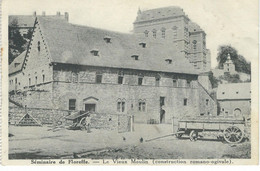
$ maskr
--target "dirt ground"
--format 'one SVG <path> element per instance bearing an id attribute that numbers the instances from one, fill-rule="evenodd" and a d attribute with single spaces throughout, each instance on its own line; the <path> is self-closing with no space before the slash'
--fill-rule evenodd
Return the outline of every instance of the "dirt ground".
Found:
<path id="1" fill-rule="evenodd" d="M 41 127 L 20 127 L 10 126 L 9 131 L 10 135 L 14 135 L 9 138 L 9 159 L 44 159 L 51 158 L 55 159 L 62 158 L 84 158 L 101 159 L 118 158 L 127 159 L 131 158 L 148 159 L 200 159 L 229 158 L 250 158 L 251 152 L 251 147 L 249 141 L 234 145 L 224 143 L 215 139 L 200 139 L 192 143 L 187 136 L 180 139 L 178 139 L 174 136 L 167 136 L 167 137 L 150 141 L 149 140 L 157 137 L 172 134 L 173 130 L 171 126 L 166 124 L 160 125 L 135 124 L 135 131 L 133 132 L 119 133 L 115 131 L 92 129 L 90 134 L 85 131 L 60 129 L 54 131 L 49 127 L 45 126 Z"/>

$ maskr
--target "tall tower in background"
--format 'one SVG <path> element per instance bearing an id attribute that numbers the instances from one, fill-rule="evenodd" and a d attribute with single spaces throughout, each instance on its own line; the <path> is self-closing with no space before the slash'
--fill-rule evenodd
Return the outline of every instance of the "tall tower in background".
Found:
<path id="1" fill-rule="evenodd" d="M 154 42 L 161 43 L 165 44 L 165 48 L 177 47 L 179 56 L 181 58 L 188 58 L 189 62 L 193 64 L 194 68 L 202 72 L 206 72 L 210 70 L 210 66 L 211 66 L 209 58 L 210 58 L 210 53 L 208 49 L 206 49 L 206 33 L 195 23 L 191 21 L 181 8 L 172 6 L 174 7 L 169 7 L 154 9 L 143 11 L 142 12 L 139 8 L 136 19 L 134 23 L 134 34 L 138 37 L 145 41 L 150 42 Z"/>

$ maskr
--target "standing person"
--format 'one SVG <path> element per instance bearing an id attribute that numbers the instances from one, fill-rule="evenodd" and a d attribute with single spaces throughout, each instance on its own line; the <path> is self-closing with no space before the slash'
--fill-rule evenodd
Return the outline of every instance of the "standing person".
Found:
<path id="1" fill-rule="evenodd" d="M 87 133 L 88 133 L 92 132 L 90 130 L 91 122 L 91 118 L 89 113 L 86 117 L 85 121 L 86 125 Z"/>

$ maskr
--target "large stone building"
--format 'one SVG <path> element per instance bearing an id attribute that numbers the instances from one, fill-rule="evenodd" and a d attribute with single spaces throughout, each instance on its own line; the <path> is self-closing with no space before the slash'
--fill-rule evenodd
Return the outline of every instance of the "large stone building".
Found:
<path id="1" fill-rule="evenodd" d="M 42 16 L 36 16 L 33 33 L 28 49 L 13 61 L 9 68 L 9 84 L 10 100 L 29 108 L 52 109 L 58 110 L 77 111 L 82 110 L 89 111 L 93 111 L 100 114 L 130 115 L 134 115 L 135 122 L 154 123 L 170 123 L 183 117 L 192 116 L 209 115 L 216 114 L 216 106 L 214 100 L 210 97 L 208 93 L 198 81 L 200 71 L 194 68 L 194 63 L 191 63 L 189 57 L 185 58 L 179 50 L 181 45 L 174 48 L 171 43 L 168 45 L 163 42 L 146 39 L 139 35 L 138 32 L 143 32 L 136 25 L 140 25 L 141 13 L 140 13 L 134 25 L 135 34 L 126 34 L 94 28 L 72 24 L 68 22 L 68 14 L 64 17 Z M 191 32 L 199 36 L 205 36 L 204 32 L 199 30 Z M 195 35 L 192 39 L 197 39 L 198 44 L 202 49 L 203 40 L 198 40 Z M 187 17 L 183 15 L 183 21 L 187 21 Z M 170 32 L 166 31 L 167 40 Z M 184 32 L 177 33 L 183 36 Z M 180 41 L 181 44 L 187 41 Z M 175 9 L 179 12 L 179 7 Z M 151 26 L 147 26 L 147 31 Z M 169 29 L 163 25 L 160 28 L 164 27 Z M 176 8 L 168 8 L 173 10 Z"/>
<path id="2" fill-rule="evenodd" d="M 164 43 L 168 48 L 174 48 L 178 54 L 179 58 L 187 58 L 197 71 L 198 70 L 204 72 L 210 71 L 211 66 L 210 53 L 209 49 L 206 48 L 206 33 L 195 23 L 191 21 L 181 8 L 177 7 L 168 7 L 164 8 L 161 8 L 143 11 L 139 10 L 138 15 L 134 24 L 134 33 L 144 41 L 148 41 Z"/>

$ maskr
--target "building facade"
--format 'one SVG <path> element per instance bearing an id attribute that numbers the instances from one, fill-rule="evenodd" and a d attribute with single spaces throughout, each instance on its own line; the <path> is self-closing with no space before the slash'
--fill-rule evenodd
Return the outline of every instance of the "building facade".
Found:
<path id="1" fill-rule="evenodd" d="M 237 118 L 246 117 L 250 116 L 251 112 L 251 83 L 234 83 L 230 84 L 220 84 L 217 90 L 217 99 L 219 104 L 220 110 L 220 115 L 227 117 L 235 117 Z"/>
<path id="2" fill-rule="evenodd" d="M 67 18 L 48 16 L 36 16 L 33 34 L 28 50 L 9 66 L 9 85 L 10 99 L 28 108 L 40 108 L 60 110 L 77 111 L 83 110 L 88 111 L 92 111 L 101 114 L 134 115 L 135 122 L 150 123 L 170 123 L 183 117 L 192 116 L 209 115 L 216 114 L 216 106 L 214 101 L 209 95 L 207 91 L 198 82 L 199 72 L 192 66 L 187 58 L 182 58 L 177 55 L 176 50 L 169 47 L 165 47 L 165 44 L 152 41 L 141 41 L 139 37 L 134 34 L 125 34 L 89 27 L 70 24 Z M 20 64 L 15 67 L 15 62 Z"/>

